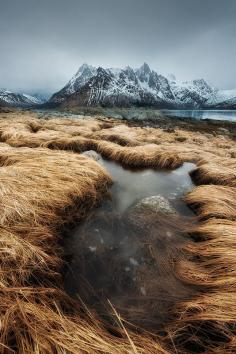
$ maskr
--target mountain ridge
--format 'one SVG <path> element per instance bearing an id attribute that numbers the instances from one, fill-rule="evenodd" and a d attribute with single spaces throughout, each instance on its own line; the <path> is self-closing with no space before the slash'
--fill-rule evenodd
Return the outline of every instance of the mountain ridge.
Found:
<path id="1" fill-rule="evenodd" d="M 67 84 L 59 91 L 53 94 L 48 103 L 68 108 L 76 106 L 102 106 L 111 107 L 116 106 L 120 107 L 145 106 L 160 108 L 212 108 L 226 101 L 230 100 L 236 103 L 236 90 L 220 90 L 211 86 L 203 79 L 197 79 L 190 81 L 181 82 L 177 81 L 173 74 L 167 77 L 151 69 L 146 62 L 140 68 L 136 69 L 127 66 L 123 69 L 117 68 L 112 68 L 94 67 L 87 64 L 83 64 Z"/>

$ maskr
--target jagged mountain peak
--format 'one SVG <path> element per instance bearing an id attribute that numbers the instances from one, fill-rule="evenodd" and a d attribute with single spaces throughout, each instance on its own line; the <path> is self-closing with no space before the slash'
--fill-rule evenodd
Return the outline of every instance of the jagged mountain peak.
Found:
<path id="1" fill-rule="evenodd" d="M 91 67 L 93 66 L 86 64 L 88 63 L 83 63 L 80 67 L 78 71 L 83 71 L 83 70 Z"/>
<path id="2" fill-rule="evenodd" d="M 85 63 L 81 65 L 78 70 L 76 74 L 77 75 L 82 74 L 86 71 L 93 71 L 95 68 L 96 70 L 96 68 L 92 66 L 87 64 L 88 63 Z"/>
<path id="3" fill-rule="evenodd" d="M 151 73 L 152 73 L 150 68 L 148 64 L 146 63 L 145 63 L 138 69 L 137 69 L 136 73 L 138 77 L 141 82 L 145 82 L 149 81 L 149 80 Z"/>
<path id="4" fill-rule="evenodd" d="M 120 78 L 122 78 L 129 81 L 131 82 L 129 83 L 133 82 L 137 83 L 137 79 L 136 75 L 134 71 L 130 66 L 126 66 L 120 73 Z"/>
<path id="5" fill-rule="evenodd" d="M 102 68 L 104 67 L 99 66 L 97 69 L 97 75 L 103 75 L 101 74 L 108 75 L 109 75 L 109 70 Z"/>
<path id="6" fill-rule="evenodd" d="M 151 70 L 149 66 L 145 61 L 144 63 L 139 69 L 140 72 L 149 73 L 151 72 Z"/>
<path id="7" fill-rule="evenodd" d="M 196 79 L 192 81 L 194 85 L 199 87 L 200 89 L 204 89 L 208 91 L 210 93 L 214 91 L 214 89 L 203 79 Z"/>

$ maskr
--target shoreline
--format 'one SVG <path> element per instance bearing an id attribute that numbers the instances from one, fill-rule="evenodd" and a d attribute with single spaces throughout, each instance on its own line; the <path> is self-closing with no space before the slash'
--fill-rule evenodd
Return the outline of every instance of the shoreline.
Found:
<path id="1" fill-rule="evenodd" d="M 105 119 L 118 120 L 125 121 L 128 125 L 133 123 L 142 126 L 164 127 L 165 125 L 176 126 L 181 126 L 187 129 L 188 127 L 208 130 L 222 127 L 228 129 L 233 133 L 236 133 L 236 121 L 222 120 L 216 120 L 207 118 L 198 120 L 192 117 L 181 117 L 169 116 L 162 113 L 166 110 L 146 109 L 141 108 L 139 109 L 131 109 L 133 108 L 125 109 L 107 109 L 96 107 L 83 107 L 79 109 L 65 110 L 43 109 L 38 111 L 38 110 L 33 109 L 32 112 L 38 112 L 39 116 L 52 116 L 56 114 L 58 118 L 63 117 L 73 118 L 85 116 L 92 117 L 102 117 Z M 142 116 L 142 112 L 147 112 L 147 115 L 143 119 L 137 118 L 138 114 Z M 129 119 L 129 112 L 133 113 Z M 152 119 L 152 113 L 154 117 Z"/>

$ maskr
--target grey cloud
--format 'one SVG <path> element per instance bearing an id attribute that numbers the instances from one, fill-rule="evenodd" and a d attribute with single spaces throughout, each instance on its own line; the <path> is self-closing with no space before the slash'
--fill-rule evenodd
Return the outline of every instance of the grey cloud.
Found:
<path id="1" fill-rule="evenodd" d="M 26 91 L 53 91 L 59 89 L 74 73 L 83 62 L 110 67 L 119 67 L 129 65 L 136 67 L 147 61 L 151 67 L 161 73 L 173 72 L 180 80 L 203 77 L 216 86 L 224 88 L 236 88 L 236 72 L 235 65 L 236 47 L 235 43 L 236 27 L 236 0 L 85 0 L 17 0 L 5 1 L 1 0 L 0 11 L 0 87 Z"/>

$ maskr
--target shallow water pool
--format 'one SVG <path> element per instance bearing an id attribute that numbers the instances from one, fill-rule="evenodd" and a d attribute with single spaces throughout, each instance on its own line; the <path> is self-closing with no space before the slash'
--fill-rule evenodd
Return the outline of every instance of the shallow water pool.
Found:
<path id="1" fill-rule="evenodd" d="M 184 163 L 182 167 L 171 171 L 169 170 L 154 170 L 152 169 L 136 170 L 125 169 L 116 163 L 102 159 L 101 163 L 111 175 L 115 183 L 114 184 L 111 190 L 113 202 L 113 206 L 116 211 L 123 213 L 129 207 L 137 201 L 143 198 L 159 194 L 173 201 L 172 202 L 180 212 L 189 214 L 190 210 L 181 199 L 186 192 L 193 188 L 193 184 L 188 173 L 196 167 L 193 163 Z"/>
<path id="2" fill-rule="evenodd" d="M 193 214 L 182 200 L 183 195 L 194 186 L 188 173 L 196 167 L 193 163 L 186 163 L 181 167 L 173 171 L 146 169 L 137 171 L 125 169 L 116 163 L 101 159 L 100 163 L 110 172 L 114 181 L 109 198 L 103 201 L 101 205 L 91 213 L 86 220 L 73 230 L 69 232 L 65 240 L 65 253 L 71 257 L 65 276 L 65 288 L 71 296 L 78 297 L 101 316 L 109 322 L 114 321 L 108 299 L 122 316 L 137 326 L 152 330 L 171 318 L 171 310 L 177 302 L 192 297 L 193 289 L 182 282 L 176 275 L 174 268 L 175 263 L 184 260 L 183 247 L 190 241 L 183 232 L 189 223 L 194 223 Z M 159 195 L 165 197 L 176 211 L 176 214 L 154 214 L 147 209 L 137 215 L 132 212 L 134 205 L 144 198 Z"/>

